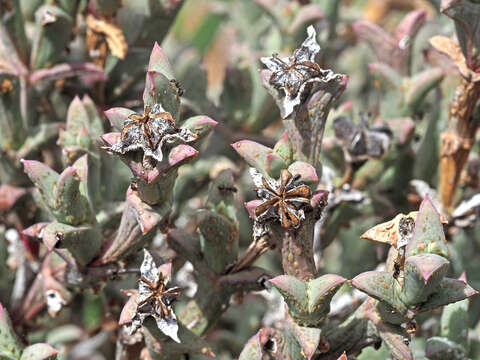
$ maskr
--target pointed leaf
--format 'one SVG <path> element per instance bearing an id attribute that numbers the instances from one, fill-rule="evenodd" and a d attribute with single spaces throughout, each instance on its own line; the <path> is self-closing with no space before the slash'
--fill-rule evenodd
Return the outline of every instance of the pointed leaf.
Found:
<path id="1" fill-rule="evenodd" d="M 17 187 L 6 184 L 0 184 L 0 211 L 4 211 L 10 208 L 22 197 L 27 193 L 27 189 L 21 187 Z"/>
<path id="2" fill-rule="evenodd" d="M 229 219 L 225 216 L 206 210 L 201 210 L 198 215 L 199 221 L 198 230 L 201 235 L 201 240 L 202 252 L 209 267 L 214 271 L 218 273 L 224 273 L 227 266 L 235 262 L 237 258 L 239 230 L 237 224 Z"/>
<path id="3" fill-rule="evenodd" d="M 105 115 L 109 121 L 113 129 L 120 132 L 123 129 L 124 123 L 129 117 L 131 115 L 135 113 L 134 111 L 126 108 L 120 107 L 116 107 L 108 110 L 104 112 Z"/>
<path id="4" fill-rule="evenodd" d="M 287 275 L 281 275 L 274 278 L 269 280 L 269 281 L 280 293 L 284 299 L 288 306 L 290 314 L 295 314 L 305 312 L 307 309 L 307 302 L 308 300 L 306 290 L 307 292 L 307 287 L 306 283 L 298 279 L 293 276 Z"/>
<path id="5" fill-rule="evenodd" d="M 260 340 L 260 333 L 256 334 L 250 338 L 244 346 L 239 356 L 239 360 L 262 360 L 263 356 L 263 347 Z"/>
<path id="6" fill-rule="evenodd" d="M 49 67 L 59 60 L 67 45 L 70 39 L 73 26 L 72 18 L 65 12 L 56 6 L 45 5 L 38 9 L 35 15 L 36 21 L 36 26 L 31 57 L 31 62 L 32 68 L 36 69 Z"/>
<path id="7" fill-rule="evenodd" d="M 209 117 L 204 115 L 198 115 L 200 116 L 195 116 L 188 119 L 180 126 L 181 129 L 185 128 L 190 130 L 197 135 L 199 139 L 206 137 L 214 128 L 218 123 Z"/>
<path id="8" fill-rule="evenodd" d="M 299 326 L 293 322 L 289 321 L 288 324 L 288 328 L 293 335 L 300 346 L 301 350 L 302 357 L 309 359 L 312 358 L 320 342 L 321 333 L 321 329 L 312 327 L 305 327 Z"/>
<path id="9" fill-rule="evenodd" d="M 127 301 L 122 309 L 118 323 L 120 325 L 124 325 L 132 322 L 132 320 L 136 313 L 138 306 L 137 300 L 138 298 L 138 291 L 136 290 L 130 290 L 126 291 L 123 291 L 125 295 L 128 295 L 129 297 Z"/>
<path id="10" fill-rule="evenodd" d="M 281 156 L 273 152 L 273 150 L 256 142 L 248 140 L 242 140 L 231 145 L 237 153 L 251 166 L 261 171 L 263 175 L 273 178 L 278 178 L 280 174 L 280 170 L 285 167 L 285 161 Z"/>
<path id="11" fill-rule="evenodd" d="M 317 173 L 314 167 L 308 163 L 301 161 L 295 161 L 295 162 L 291 164 L 288 168 L 289 172 L 293 175 L 299 175 L 301 176 L 299 180 L 300 181 L 310 184 L 318 182 L 318 178 Z"/>
<path id="12" fill-rule="evenodd" d="M 426 20 L 426 16 L 427 14 L 425 9 L 418 9 L 410 12 L 405 16 L 397 27 L 395 33 L 396 39 L 399 44 L 404 47 L 409 46 L 415 37 L 417 33 L 424 24 Z"/>
<path id="13" fill-rule="evenodd" d="M 405 260 L 404 270 L 404 282 L 402 290 L 399 296 L 402 301 L 408 306 L 416 305 L 426 300 L 428 296 L 435 291 L 448 270 L 449 265 L 449 261 L 442 257 L 434 254 L 423 254 L 409 257 Z"/>
<path id="14" fill-rule="evenodd" d="M 56 222 L 54 222 L 46 226 L 43 235 L 43 242 L 51 252 L 55 247 L 68 249 L 74 258 L 82 265 L 86 265 L 97 256 L 103 244 L 103 238 L 100 232 L 96 229 L 88 226 L 76 227 Z"/>
<path id="15" fill-rule="evenodd" d="M 92 221 L 93 217 L 88 201 L 84 194 L 81 193 L 80 188 L 81 182 L 76 170 L 74 167 L 67 167 L 59 176 L 56 188 L 54 193 L 55 205 L 52 211 L 58 221 L 73 225 Z"/>
<path id="16" fill-rule="evenodd" d="M 137 192 L 132 191 L 130 187 L 127 191 L 127 201 L 130 206 L 135 210 L 136 219 L 144 235 L 148 233 L 157 226 L 160 222 L 162 218 L 161 214 L 154 210 L 151 206 L 144 202 L 140 199 Z"/>
<path id="17" fill-rule="evenodd" d="M 154 71 L 148 71 L 146 77 L 146 82 L 143 97 L 144 106 L 150 106 L 152 107 L 156 104 L 161 104 L 163 108 L 173 116 L 176 121 L 179 117 L 180 105 L 180 99 L 176 91 L 175 86 L 170 80 L 171 80 L 161 73 Z"/>
<path id="18" fill-rule="evenodd" d="M 76 76 L 81 77 L 85 76 L 89 78 L 89 80 L 103 81 L 107 81 L 107 76 L 103 68 L 89 62 L 81 63 L 70 63 L 58 64 L 49 68 L 43 68 L 35 71 L 30 75 L 29 80 L 32 85 L 40 81 L 44 80 L 45 82 L 68 78 Z"/>
<path id="19" fill-rule="evenodd" d="M 460 301 L 446 305 L 443 309 L 441 320 L 440 335 L 460 345 L 465 349 L 468 349 L 469 342 L 468 338 L 469 326 L 469 313 L 468 315 L 469 302 L 468 298 Z"/>
<path id="20" fill-rule="evenodd" d="M 429 311 L 441 306 L 456 302 L 470 297 L 478 294 L 478 292 L 469 285 L 461 280 L 446 278 L 444 278 L 440 283 L 437 288 L 435 293 L 433 293 L 425 303 L 421 305 L 418 311 L 420 312 Z"/>
<path id="21" fill-rule="evenodd" d="M 404 304 L 403 304 L 398 300 L 395 287 L 397 286 L 396 281 L 391 273 L 387 272 L 373 271 L 369 271 L 358 275 L 353 279 L 351 281 L 352 286 L 374 298 L 385 302 L 401 313 L 405 313 L 407 309 Z"/>
<path id="22" fill-rule="evenodd" d="M 154 71 L 158 72 L 162 74 L 169 79 L 174 79 L 174 75 L 173 70 L 166 55 L 161 48 L 157 42 L 155 42 L 154 46 L 151 53 L 148 67 L 148 71 Z"/>
<path id="23" fill-rule="evenodd" d="M 44 343 L 38 343 L 29 346 L 25 348 L 21 355 L 20 360 L 56 360 L 58 351 L 48 344 Z"/>
<path id="24" fill-rule="evenodd" d="M 406 255 L 408 257 L 414 255 L 425 253 L 430 253 L 439 255 L 449 259 L 450 253 L 447 246 L 440 215 L 434 206 L 428 195 L 427 195 L 420 206 L 419 212 L 416 220 L 414 234 L 412 239 L 407 246 Z"/>
<path id="25" fill-rule="evenodd" d="M 8 360 L 19 360 L 21 352 L 23 347 L 19 339 L 15 333 L 9 316 L 6 309 L 5 309 L 0 302 L 0 358 Z"/>
<path id="26" fill-rule="evenodd" d="M 46 165 L 38 161 L 32 160 L 23 160 L 24 170 L 34 184 L 39 190 L 41 196 L 44 201 L 49 207 L 54 208 L 55 206 L 54 191 L 56 187 L 57 182 L 60 175 Z"/>
<path id="27" fill-rule="evenodd" d="M 326 274 L 315 279 L 311 280 L 307 284 L 308 310 L 313 313 L 321 313 L 322 316 L 328 314 L 330 307 L 330 301 L 346 280 L 345 278 L 334 274 Z"/>
<path id="28" fill-rule="evenodd" d="M 292 160 L 292 151 L 291 146 L 289 140 L 287 131 L 285 131 L 281 137 L 276 143 L 273 149 L 274 152 L 279 155 L 285 160 L 286 164 L 289 164 Z"/>
<path id="29" fill-rule="evenodd" d="M 398 53 L 396 41 L 386 32 L 383 29 L 376 25 L 367 21 L 358 21 L 353 24 L 353 28 L 357 36 L 361 39 L 368 42 L 372 48 L 376 55 L 378 59 L 382 62 L 390 65 L 392 62 L 392 57 Z"/>
<path id="30" fill-rule="evenodd" d="M 405 89 L 404 95 L 405 101 L 412 109 L 416 109 L 421 103 L 429 91 L 434 88 L 444 79 L 445 73 L 443 69 L 439 68 L 430 68 L 416 74 L 412 77 L 408 79 L 402 88 Z"/>

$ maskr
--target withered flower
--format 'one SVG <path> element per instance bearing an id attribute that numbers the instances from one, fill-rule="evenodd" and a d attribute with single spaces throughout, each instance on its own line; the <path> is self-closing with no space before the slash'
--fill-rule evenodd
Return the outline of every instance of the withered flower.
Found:
<path id="1" fill-rule="evenodd" d="M 358 126 L 352 122 L 352 120 L 344 116 L 334 119 L 333 125 L 335 136 L 342 145 L 346 161 L 350 163 L 362 163 L 369 159 L 377 159 L 386 154 L 391 144 L 392 136 L 390 129 L 386 126 L 380 126 L 368 127 L 367 122 L 364 117 Z"/>
<path id="2" fill-rule="evenodd" d="M 163 333 L 171 338 L 175 341 L 180 342 L 178 335 L 178 324 L 171 305 L 180 292 L 178 287 L 167 289 L 167 285 L 169 278 L 169 274 L 160 272 L 155 263 L 150 253 L 144 249 L 144 259 L 140 268 L 141 276 L 139 282 L 138 295 L 136 299 L 136 309 L 135 314 L 132 319 L 130 330 L 131 334 L 138 329 L 147 317 L 152 316 L 156 321 L 158 327 Z"/>
<path id="3" fill-rule="evenodd" d="M 300 176 L 293 176 L 287 169 L 282 169 L 279 182 L 267 179 L 260 174 L 256 169 L 251 168 L 251 175 L 257 188 L 257 196 L 264 201 L 255 209 L 255 214 L 257 222 L 264 223 L 272 219 L 276 220 L 280 220 L 282 227 L 288 229 L 298 227 L 304 218 L 304 208 L 309 205 L 311 196 L 310 188 L 306 185 L 302 184 L 297 185 L 296 183 Z"/>
<path id="4" fill-rule="evenodd" d="M 284 91 L 285 97 L 281 100 L 282 108 L 282 115 L 285 119 L 293 112 L 295 107 L 304 102 L 307 97 L 310 93 L 314 83 L 322 83 L 326 84 L 332 80 L 336 80 L 341 75 L 335 74 L 331 69 L 323 70 L 315 61 L 315 57 L 320 50 L 320 46 L 316 41 L 316 32 L 312 25 L 307 28 L 308 37 L 299 48 L 295 50 L 292 56 L 283 58 L 279 57 L 278 54 L 273 54 L 272 57 L 262 57 L 261 60 L 272 73 L 269 82 L 275 89 Z"/>
<path id="5" fill-rule="evenodd" d="M 197 139 L 197 135 L 187 129 L 181 129 L 177 127 L 175 120 L 170 113 L 166 112 L 160 104 L 155 104 L 152 108 L 146 106 L 143 114 L 132 114 L 125 122 L 121 134 L 120 140 L 115 144 L 110 147 L 104 147 L 105 150 L 120 154 L 142 150 L 144 154 L 144 163 L 148 163 L 151 159 L 161 162 L 163 158 L 163 154 L 162 149 L 165 144 L 172 143 L 178 140 L 188 143 Z"/>

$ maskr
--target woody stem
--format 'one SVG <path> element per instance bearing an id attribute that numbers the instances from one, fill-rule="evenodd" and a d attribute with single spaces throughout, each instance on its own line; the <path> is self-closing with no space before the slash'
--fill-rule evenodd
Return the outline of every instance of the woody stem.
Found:
<path id="1" fill-rule="evenodd" d="M 462 77 L 460 83 L 457 87 L 454 98 L 450 104 L 449 123 L 448 129 L 442 135 L 442 141 L 440 157 L 440 170 L 439 189 L 442 202 L 447 210 L 451 207 L 453 202 L 455 193 L 458 187 L 461 172 L 466 164 L 478 125 L 478 121 L 474 117 L 474 112 L 475 106 L 480 97 L 480 82 L 472 82 Z"/>

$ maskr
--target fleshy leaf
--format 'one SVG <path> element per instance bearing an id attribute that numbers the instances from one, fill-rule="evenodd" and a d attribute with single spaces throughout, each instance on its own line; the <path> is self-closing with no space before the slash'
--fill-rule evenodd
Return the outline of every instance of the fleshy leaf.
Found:
<path id="1" fill-rule="evenodd" d="M 85 265 L 89 263 L 99 252 L 103 244 L 103 238 L 97 229 L 87 226 L 76 227 L 60 223 L 54 222 L 45 227 L 43 235 L 43 242 L 51 252 L 56 247 L 69 249 L 68 250 L 80 264 Z"/>
<path id="2" fill-rule="evenodd" d="M 422 312 L 425 311 L 429 311 L 441 306 L 463 300 L 470 297 L 478 294 L 478 292 L 469 285 L 461 280 L 446 278 L 444 278 L 437 287 L 432 295 L 428 299 L 428 300 L 419 307 L 418 311 Z"/>
<path id="3" fill-rule="evenodd" d="M 465 350 L 468 349 L 469 339 L 468 341 L 469 323 L 469 313 L 468 315 L 469 302 L 468 298 L 460 301 L 446 305 L 443 309 L 441 320 L 440 335 L 462 346 Z"/>
<path id="4" fill-rule="evenodd" d="M 31 64 L 34 69 L 46 68 L 52 65 L 59 60 L 70 38 L 73 26 L 72 18 L 65 12 L 56 6 L 45 5 L 38 9 L 35 15 L 36 21 L 36 32 L 33 43 L 33 47 L 31 57 Z"/>
<path id="5" fill-rule="evenodd" d="M 198 140 L 199 139 L 206 137 L 213 129 L 217 124 L 217 122 L 207 116 L 203 115 L 198 115 L 200 116 L 195 116 L 190 118 L 183 122 L 180 128 L 186 128 L 188 129 L 198 136 Z"/>
<path id="6" fill-rule="evenodd" d="M 260 342 L 259 334 L 258 333 L 252 337 L 248 340 L 239 356 L 239 360 L 261 360 L 262 358 L 262 345 Z"/>
<path id="7" fill-rule="evenodd" d="M 310 184 L 318 182 L 318 178 L 317 173 L 314 167 L 308 163 L 301 161 L 295 161 L 295 162 L 291 164 L 288 168 L 289 172 L 293 175 L 299 175 L 301 176 L 299 180 L 299 181 L 304 182 Z"/>
<path id="8" fill-rule="evenodd" d="M 462 360 L 467 359 L 464 349 L 458 344 L 446 338 L 442 337 L 432 337 L 426 340 L 425 356 L 431 360 Z"/>
<path id="9" fill-rule="evenodd" d="M 406 80 L 406 84 L 403 84 L 403 89 L 405 89 L 404 97 L 407 105 L 413 109 L 416 109 L 423 100 L 425 96 L 430 90 L 434 88 L 444 79 L 445 73 L 443 69 L 439 68 L 430 68 L 416 74 L 412 77 Z"/>
<path id="10" fill-rule="evenodd" d="M 287 321 L 289 333 L 293 334 L 296 341 L 300 346 L 301 350 L 300 353 L 302 357 L 310 360 L 313 356 L 320 342 L 321 333 L 321 329 L 313 327 L 307 327 L 299 326 L 295 323 L 291 321 Z"/>
<path id="11" fill-rule="evenodd" d="M 157 42 L 155 42 L 154 46 L 151 53 L 148 67 L 148 71 L 155 71 L 161 73 L 169 79 L 174 79 L 174 75 L 173 70 L 166 55 L 161 48 Z"/>
<path id="12" fill-rule="evenodd" d="M 323 320 L 330 310 L 330 302 L 333 296 L 346 280 L 338 275 L 331 274 L 327 274 L 317 278 L 306 282 L 289 275 L 284 275 L 278 276 L 270 280 L 276 289 L 280 292 L 288 306 L 290 314 L 297 324 L 304 326 L 313 326 L 317 325 Z"/>
<path id="13" fill-rule="evenodd" d="M 402 290 L 399 297 L 407 306 L 416 305 L 425 301 L 429 295 L 435 291 L 448 270 L 449 265 L 449 261 L 439 255 L 431 254 L 422 254 L 419 255 L 408 257 L 405 262 L 404 269 L 404 282 Z"/>
<path id="14" fill-rule="evenodd" d="M 57 221 L 67 223 L 73 225 L 77 225 L 81 223 L 90 222 L 93 217 L 87 198 L 80 191 L 80 179 L 75 168 L 73 167 L 67 167 L 60 175 L 57 182 L 54 194 L 55 203 L 52 211 L 57 220 Z"/>
<path id="15" fill-rule="evenodd" d="M 273 149 L 274 152 L 279 155 L 285 160 L 286 164 L 290 164 L 292 160 L 292 151 L 288 136 L 288 133 L 285 131 L 278 141 L 276 143 Z"/>
<path id="16" fill-rule="evenodd" d="M 18 200 L 26 194 L 27 194 L 27 189 L 21 187 L 17 187 L 6 184 L 0 184 L 0 211 L 4 211 L 7 210 L 15 204 L 17 200 Z"/>
<path id="17" fill-rule="evenodd" d="M 152 107 L 156 104 L 161 104 L 164 109 L 172 115 L 174 119 L 179 119 L 180 103 L 180 99 L 171 81 L 164 74 L 154 71 L 148 71 L 146 77 L 146 82 L 143 97 L 144 106 L 150 106 Z"/>
<path id="18" fill-rule="evenodd" d="M 211 269 L 218 273 L 224 273 L 227 265 L 234 263 L 237 258 L 239 230 L 238 225 L 224 215 L 218 214 L 212 211 L 203 210 L 198 213 L 199 222 L 198 230 L 201 235 L 202 252 L 206 262 Z"/>
<path id="19" fill-rule="evenodd" d="M 412 239 L 407 246 L 406 253 L 407 257 L 414 255 L 425 253 L 437 254 L 449 259 L 450 253 L 447 246 L 440 215 L 434 206 L 428 195 L 427 195 L 420 206 L 419 212 L 416 220 L 414 234 Z"/>
<path id="20" fill-rule="evenodd" d="M 9 316 L 6 309 L 0 303 L 0 334 L 1 332 L 0 341 L 0 358 L 8 360 L 19 360 L 21 352 L 23 347 L 19 339 L 15 333 Z"/>
<path id="21" fill-rule="evenodd" d="M 332 298 L 346 280 L 345 278 L 334 274 L 326 274 L 315 279 L 311 280 L 307 283 L 308 309 L 310 312 L 315 313 L 320 312 L 324 317 L 329 312 L 330 308 L 329 304 Z"/>
<path id="22" fill-rule="evenodd" d="M 23 163 L 25 172 L 31 180 L 39 190 L 42 198 L 49 207 L 54 208 L 55 206 L 55 200 L 53 196 L 55 187 L 60 175 L 46 165 L 38 161 L 32 160 L 24 160 Z"/>
<path id="23" fill-rule="evenodd" d="M 115 131 L 120 131 L 123 129 L 124 123 L 129 117 L 131 115 L 135 113 L 135 111 L 126 108 L 120 107 L 114 107 L 116 108 L 111 108 L 108 110 L 104 112 L 105 116 L 106 116 L 110 123 L 110 124 Z"/>
<path id="24" fill-rule="evenodd" d="M 25 348 L 21 355 L 20 360 L 56 360 L 58 351 L 48 344 L 44 343 L 38 343 L 29 346 Z"/>
<path id="25" fill-rule="evenodd" d="M 263 175 L 273 178 L 278 178 L 280 174 L 280 170 L 285 167 L 285 161 L 281 156 L 273 152 L 273 150 L 263 145 L 253 141 L 247 140 L 242 140 L 231 145 L 237 153 L 251 166 L 261 171 Z"/>
<path id="26" fill-rule="evenodd" d="M 140 226 L 141 230 L 144 235 L 150 232 L 160 222 L 162 218 L 160 214 L 154 210 L 151 206 L 144 202 L 142 202 L 137 193 L 129 188 L 127 191 L 127 202 L 135 211 L 137 221 Z"/>
<path id="27" fill-rule="evenodd" d="M 306 283 L 298 279 L 293 276 L 287 275 L 281 275 L 269 280 L 273 285 L 280 293 L 289 307 L 291 313 L 297 312 L 301 312 L 303 308 L 307 303 L 307 287 Z"/>
<path id="28" fill-rule="evenodd" d="M 356 288 L 374 298 L 385 302 L 401 313 L 405 313 L 407 309 L 406 309 L 405 305 L 398 300 L 395 289 L 396 281 L 393 277 L 392 273 L 376 271 L 370 271 L 359 274 L 351 280 L 351 284 Z"/>

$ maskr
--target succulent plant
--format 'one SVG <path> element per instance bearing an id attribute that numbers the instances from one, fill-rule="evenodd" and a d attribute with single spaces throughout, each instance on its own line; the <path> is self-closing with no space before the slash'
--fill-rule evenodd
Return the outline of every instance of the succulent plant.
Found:
<path id="1" fill-rule="evenodd" d="M 478 129 L 480 114 L 478 0 L 356 0 L 343 2 L 335 0 L 208 0 L 9 0 L 0 2 L 0 356 L 10 360 L 79 359 L 250 359 L 475 359 L 480 357 L 479 290 L 480 196 Z"/>

